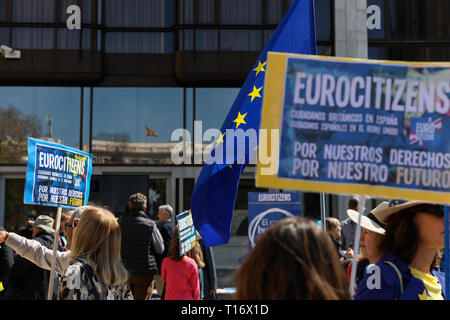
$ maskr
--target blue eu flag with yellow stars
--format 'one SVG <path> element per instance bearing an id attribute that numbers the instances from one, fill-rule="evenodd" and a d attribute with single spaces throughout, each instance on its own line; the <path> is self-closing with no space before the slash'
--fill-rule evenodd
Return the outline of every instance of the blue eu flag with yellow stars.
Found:
<path id="1" fill-rule="evenodd" d="M 218 151 L 226 150 L 223 154 L 229 155 L 229 151 L 235 148 L 234 142 L 227 138 L 227 133 L 232 129 L 245 131 L 251 129 L 259 131 L 264 89 L 264 77 L 267 66 L 267 52 L 270 51 L 309 54 L 316 54 L 316 45 L 314 11 L 314 0 L 295 0 L 276 29 L 250 72 L 230 110 L 221 128 L 221 133 L 215 141 L 210 155 L 205 164 L 195 185 L 191 200 L 191 209 L 194 225 L 202 237 L 207 247 L 229 243 L 232 219 L 238 187 L 240 177 L 246 165 L 252 159 L 254 150 L 250 147 L 243 150 L 236 150 L 232 159 L 228 158 L 223 161 L 214 161 L 217 157 Z"/>

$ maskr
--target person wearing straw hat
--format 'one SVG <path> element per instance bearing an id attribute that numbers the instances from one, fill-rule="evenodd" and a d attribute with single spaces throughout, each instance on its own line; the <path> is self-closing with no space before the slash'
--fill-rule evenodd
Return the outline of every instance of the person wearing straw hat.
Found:
<path id="1" fill-rule="evenodd" d="M 50 276 L 50 272 L 39 267 L 28 260 L 20 256 L 17 256 L 9 276 L 9 286 L 6 295 L 6 300 L 45 300 L 47 296 L 48 287 Z M 55 232 L 53 225 L 54 220 L 52 217 L 45 215 L 39 215 L 32 224 L 32 234 L 33 240 L 40 244 L 40 245 L 49 249 L 52 249 L 53 243 L 53 236 Z M 61 246 L 57 246 L 59 250 L 63 250 Z"/>
<path id="2" fill-rule="evenodd" d="M 436 262 L 439 257 L 438 249 L 443 248 L 445 244 L 444 237 L 444 210 L 442 205 L 421 201 L 413 201 L 391 200 L 387 208 L 378 213 L 379 220 L 386 222 L 385 234 L 379 246 L 382 257 L 376 264 L 378 273 L 375 268 L 373 273 L 367 273 L 358 287 L 355 300 L 443 300 L 445 296 L 445 275 L 436 269 Z"/>
<path id="3" fill-rule="evenodd" d="M 357 286 L 364 277 L 366 267 L 370 264 L 375 264 L 381 257 L 381 253 L 379 249 L 379 245 L 385 233 L 384 224 L 380 219 L 379 214 L 380 212 L 388 207 L 389 203 L 390 202 L 384 201 L 375 208 L 366 216 L 362 215 L 360 221 L 361 225 L 360 244 L 360 251 L 358 257 L 357 272 L 355 289 L 356 291 Z M 349 208 L 347 211 L 348 218 L 356 224 L 358 223 L 360 213 Z M 353 261 L 347 265 L 347 276 L 349 282 L 350 280 L 351 270 Z"/>

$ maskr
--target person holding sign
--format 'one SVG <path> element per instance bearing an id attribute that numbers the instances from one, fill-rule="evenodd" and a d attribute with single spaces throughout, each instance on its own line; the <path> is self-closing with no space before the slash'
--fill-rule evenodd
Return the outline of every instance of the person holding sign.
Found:
<path id="1" fill-rule="evenodd" d="M 236 291 L 235 300 L 283 300 L 287 299 L 306 300 L 345 300 L 350 298 L 348 287 L 344 270 L 336 254 L 334 246 L 329 236 L 316 225 L 314 221 L 300 217 L 288 217 L 280 220 L 271 226 L 262 234 L 237 272 L 235 280 Z"/>
<path id="2" fill-rule="evenodd" d="M 15 233 L 2 230 L 0 230 L 0 243 L 4 243 L 14 250 L 19 255 L 35 264 L 39 267 L 48 270 L 52 270 L 53 250 L 44 246 L 40 242 L 28 239 Z M 79 207 L 73 210 L 69 224 L 65 226 L 68 243 L 67 241 L 66 251 L 56 251 L 55 260 L 55 270 L 57 274 L 61 275 L 65 270 L 71 260 L 70 255 L 70 245 L 72 242 L 73 229 L 78 225 L 81 215 L 86 207 L 87 206 L 82 207 Z"/>
<path id="3" fill-rule="evenodd" d="M 73 241 L 70 254 L 71 260 L 61 279 L 61 285 L 59 289 L 58 296 L 60 300 L 132 300 L 133 298 L 127 282 L 128 273 L 121 261 L 120 253 L 121 241 L 120 227 L 114 215 L 109 211 L 100 207 L 88 206 L 84 211 L 79 223 L 73 233 Z"/>
<path id="4" fill-rule="evenodd" d="M 439 257 L 438 249 L 444 248 L 444 210 L 442 205 L 421 201 L 410 201 L 392 200 L 387 208 L 379 212 L 380 220 L 386 221 L 386 233 L 379 246 L 382 256 L 371 272 L 367 272 L 357 289 L 355 300 L 443 300 L 445 296 L 445 275 L 437 269 L 436 261 Z"/>
<path id="5" fill-rule="evenodd" d="M 180 255 L 180 245 L 178 225 L 174 230 L 173 236 L 169 246 L 168 257 L 164 258 L 162 263 L 161 272 L 162 278 L 166 286 L 164 300 L 200 300 L 200 290 L 199 273 L 196 261 L 185 254 Z"/>

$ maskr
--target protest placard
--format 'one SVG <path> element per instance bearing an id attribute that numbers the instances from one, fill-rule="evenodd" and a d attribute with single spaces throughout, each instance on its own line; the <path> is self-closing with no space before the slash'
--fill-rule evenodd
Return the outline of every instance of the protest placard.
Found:
<path id="1" fill-rule="evenodd" d="M 197 245 L 197 241 L 196 230 L 193 223 L 192 215 L 190 209 L 176 216 L 179 234 L 179 238 L 180 256 L 185 254 Z"/>
<path id="2" fill-rule="evenodd" d="M 267 171 L 269 165 L 258 161 L 256 185 L 261 186 L 344 194 L 362 194 L 392 198 L 422 200 L 443 203 L 450 202 L 450 79 L 450 63 L 423 63 L 369 60 L 274 53 L 269 53 L 261 126 L 263 130 L 279 130 L 277 145 L 266 149 L 275 151 L 271 156 L 273 170 Z"/>
<path id="3" fill-rule="evenodd" d="M 28 138 L 28 162 L 24 198 L 24 204 L 50 206 L 57 207 L 57 210 L 55 219 L 56 223 L 53 244 L 53 257 L 56 255 L 62 208 L 74 208 L 87 205 L 89 194 L 90 183 L 92 168 L 92 155 L 88 153 L 66 146 L 32 138 Z M 53 292 L 53 281 L 55 274 L 55 259 L 53 259 L 48 291 L 47 299 L 51 301 Z"/>
<path id="4" fill-rule="evenodd" d="M 270 192 L 248 192 L 248 224 L 249 246 L 251 250 L 254 247 L 257 239 L 267 228 L 281 219 L 293 216 L 300 216 L 302 212 L 302 197 L 300 192 L 284 192 L 280 193 Z"/>
<path id="5" fill-rule="evenodd" d="M 65 146 L 37 139 L 28 138 L 28 162 L 24 200 L 24 204 L 52 206 L 70 208 L 75 208 L 81 206 L 87 205 L 89 194 L 89 190 L 92 167 L 92 155 L 88 153 Z"/>

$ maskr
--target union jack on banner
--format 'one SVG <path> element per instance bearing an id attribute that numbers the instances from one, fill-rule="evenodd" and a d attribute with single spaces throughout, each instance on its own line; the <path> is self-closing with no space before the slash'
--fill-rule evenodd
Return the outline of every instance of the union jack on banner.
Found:
<path id="1" fill-rule="evenodd" d="M 416 130 L 410 129 L 409 142 L 411 144 L 418 142 L 420 146 L 426 146 L 425 140 L 426 141 L 434 141 L 434 137 L 433 140 L 427 139 L 425 139 L 423 134 L 416 134 L 417 129 L 417 125 L 419 122 L 415 122 L 416 126 Z M 431 117 L 426 117 L 427 122 L 420 122 L 422 123 L 427 123 L 431 124 L 436 132 L 441 133 L 442 131 L 442 118 L 439 118 L 433 121 L 432 121 Z"/>

